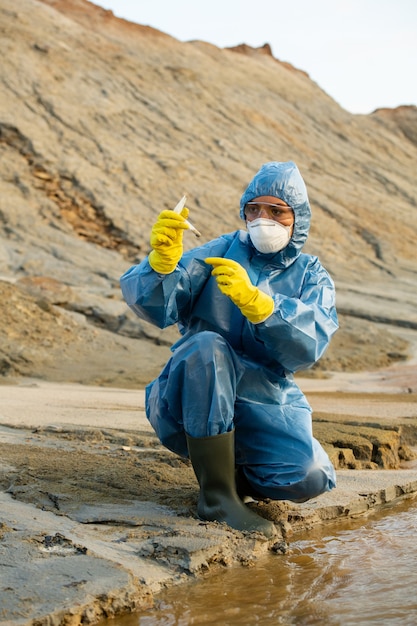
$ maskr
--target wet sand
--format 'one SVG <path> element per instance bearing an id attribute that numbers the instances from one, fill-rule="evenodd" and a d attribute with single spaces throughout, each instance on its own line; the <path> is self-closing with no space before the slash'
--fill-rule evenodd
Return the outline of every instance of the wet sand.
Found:
<path id="1" fill-rule="evenodd" d="M 143 391 L 22 380 L 13 385 L 1 385 L 0 432 L 0 521 L 2 577 L 0 588 L 0 625 L 95 623 L 101 619 L 152 606 L 156 593 L 168 586 L 179 584 L 225 567 L 252 565 L 272 552 L 280 554 L 288 549 L 292 535 L 332 521 L 369 515 L 389 502 L 414 497 L 417 492 L 417 471 L 413 462 L 397 470 L 338 470 L 338 488 L 303 505 L 267 501 L 248 505 L 276 523 L 277 537 L 269 541 L 255 534 L 246 535 L 219 524 L 202 522 L 195 517 L 197 484 L 190 464 L 161 447 L 145 417 Z M 325 379 L 299 379 L 315 412 L 354 416 L 390 422 L 400 418 L 417 418 L 416 394 L 408 392 L 417 388 L 414 362 L 386 372 L 331 376 Z"/>

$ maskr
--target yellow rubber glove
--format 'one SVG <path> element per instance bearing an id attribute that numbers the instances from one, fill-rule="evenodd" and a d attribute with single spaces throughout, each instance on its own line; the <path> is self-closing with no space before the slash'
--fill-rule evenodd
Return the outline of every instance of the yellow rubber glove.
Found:
<path id="1" fill-rule="evenodd" d="M 214 266 L 212 274 L 216 279 L 220 291 L 231 299 L 249 321 L 256 324 L 266 320 L 274 312 L 274 302 L 271 296 L 265 293 L 251 283 L 250 279 L 246 271 L 240 264 L 233 260 L 229 259 L 214 257 L 204 259 L 206 263 Z"/>
<path id="2" fill-rule="evenodd" d="M 183 253 L 183 232 L 190 227 L 185 221 L 188 216 L 189 210 L 184 207 L 179 215 L 171 210 L 165 210 L 160 213 L 152 229 L 150 239 L 150 243 L 153 249 L 149 254 L 148 259 L 151 266 L 156 272 L 163 274 L 168 274 L 174 271 Z"/>

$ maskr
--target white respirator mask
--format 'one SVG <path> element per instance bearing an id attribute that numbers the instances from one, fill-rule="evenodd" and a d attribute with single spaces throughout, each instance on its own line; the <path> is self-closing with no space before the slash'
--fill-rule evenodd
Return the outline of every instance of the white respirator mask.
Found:
<path id="1" fill-rule="evenodd" d="M 287 246 L 291 238 L 291 230 L 292 226 L 285 226 L 270 219 L 258 218 L 252 221 L 247 221 L 247 227 L 251 241 L 257 250 L 262 253 L 274 253 L 278 252 Z"/>

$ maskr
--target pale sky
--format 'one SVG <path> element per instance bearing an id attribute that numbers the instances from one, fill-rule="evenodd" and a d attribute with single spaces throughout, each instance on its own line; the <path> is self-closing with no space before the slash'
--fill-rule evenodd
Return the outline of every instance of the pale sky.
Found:
<path id="1" fill-rule="evenodd" d="M 353 113 L 369 113 L 378 108 L 412 104 L 417 106 L 417 0 L 94 0 L 94 3 L 111 10 L 118 17 L 156 28 L 182 41 L 197 39 L 211 43 L 219 47 L 227 47 L 245 43 L 254 47 L 269 43 L 275 58 L 290 63 L 309 74 L 316 83 L 344 108 Z"/>

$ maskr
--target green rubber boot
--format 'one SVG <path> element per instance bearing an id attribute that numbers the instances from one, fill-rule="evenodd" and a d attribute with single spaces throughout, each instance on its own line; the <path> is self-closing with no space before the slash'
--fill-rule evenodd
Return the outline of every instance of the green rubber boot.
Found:
<path id="1" fill-rule="evenodd" d="M 273 537 L 278 533 L 273 523 L 259 516 L 248 508 L 240 499 L 236 491 L 235 474 L 234 431 L 218 435 L 199 438 L 194 438 L 187 435 L 187 441 L 190 459 L 196 476 L 200 486 L 200 492 L 197 510 L 200 520 L 225 522 L 231 527 L 240 531 L 257 531 L 264 534 L 268 539 Z"/>

